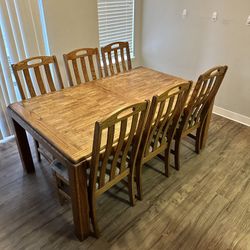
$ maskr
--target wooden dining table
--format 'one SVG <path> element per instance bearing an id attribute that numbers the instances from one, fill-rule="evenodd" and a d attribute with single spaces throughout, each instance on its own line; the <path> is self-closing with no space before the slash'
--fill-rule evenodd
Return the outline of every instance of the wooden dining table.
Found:
<path id="1" fill-rule="evenodd" d="M 116 110 L 133 103 L 139 102 L 147 99 L 151 99 L 153 95 L 159 94 L 176 85 L 186 81 L 186 80 L 150 69 L 143 67 L 138 67 L 128 72 L 82 84 L 51 93 L 35 97 L 24 101 L 11 104 L 8 108 L 8 112 L 12 120 L 19 152 L 23 167 L 27 173 L 33 173 L 35 169 L 27 137 L 26 131 L 32 135 L 36 140 L 58 160 L 68 168 L 73 217 L 76 235 L 81 241 L 91 234 L 90 224 L 87 186 L 86 159 L 91 157 L 94 127 L 95 122 L 103 119 Z"/>

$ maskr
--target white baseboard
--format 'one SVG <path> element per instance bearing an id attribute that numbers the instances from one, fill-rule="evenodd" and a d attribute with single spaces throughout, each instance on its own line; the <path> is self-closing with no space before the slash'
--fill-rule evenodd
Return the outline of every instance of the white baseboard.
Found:
<path id="1" fill-rule="evenodd" d="M 217 106 L 214 106 L 213 111 L 213 113 L 218 115 L 229 119 L 237 122 L 247 126 L 249 127 L 250 125 L 250 117 L 245 116 L 231 111 L 225 109 Z"/>

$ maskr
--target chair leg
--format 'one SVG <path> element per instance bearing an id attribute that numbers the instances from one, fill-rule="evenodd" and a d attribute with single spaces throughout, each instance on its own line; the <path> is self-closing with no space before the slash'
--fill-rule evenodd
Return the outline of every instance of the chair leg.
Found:
<path id="1" fill-rule="evenodd" d="M 201 147 L 202 131 L 202 127 L 199 127 L 196 132 L 195 148 L 195 152 L 198 154 L 200 153 Z"/>
<path id="2" fill-rule="evenodd" d="M 165 151 L 165 176 L 168 177 L 169 177 L 169 163 L 170 151 L 170 147 L 167 147 Z"/>
<path id="3" fill-rule="evenodd" d="M 39 145 L 38 141 L 37 141 L 34 139 L 35 148 L 36 152 L 36 157 L 37 155 L 38 162 L 41 162 L 41 155 L 39 151 L 38 152 Z"/>
<path id="4" fill-rule="evenodd" d="M 204 122 L 201 124 L 200 129 L 200 136 L 199 140 L 200 138 L 199 147 L 201 151 L 205 146 L 207 138 L 208 132 L 209 123 L 206 118 L 205 120 L 204 118 Z"/>
<path id="5" fill-rule="evenodd" d="M 136 167 L 136 178 L 137 192 L 137 196 L 138 200 L 142 200 L 142 181 L 141 174 L 143 165 L 141 163 L 137 166 Z"/>
<path id="6" fill-rule="evenodd" d="M 130 203 L 131 206 L 134 206 L 135 204 L 135 200 L 134 185 L 134 177 L 133 179 L 134 175 L 132 174 L 131 173 L 128 177 L 128 188 Z"/>
<path id="7" fill-rule="evenodd" d="M 95 197 L 91 197 L 90 200 L 89 208 L 90 210 L 90 216 L 92 223 L 94 232 L 94 236 L 97 238 L 101 237 L 100 236 L 100 233 L 97 222 L 96 211 L 96 201 Z"/>
<path id="8" fill-rule="evenodd" d="M 215 100 L 213 100 L 209 107 L 206 115 L 204 119 L 203 118 L 202 131 L 200 146 L 200 150 L 201 149 L 205 148 L 207 142 L 208 136 L 208 131 L 210 123 L 212 112 L 214 101 Z"/>
<path id="9" fill-rule="evenodd" d="M 181 136 L 179 136 L 175 138 L 175 147 L 174 152 L 175 164 L 175 168 L 176 170 L 180 170 L 180 148 Z"/>

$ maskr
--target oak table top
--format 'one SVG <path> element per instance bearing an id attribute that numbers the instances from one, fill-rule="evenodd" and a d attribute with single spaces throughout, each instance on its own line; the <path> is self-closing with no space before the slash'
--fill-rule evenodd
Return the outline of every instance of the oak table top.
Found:
<path id="1" fill-rule="evenodd" d="M 95 122 L 106 117 L 111 113 L 118 109 L 133 103 L 147 99 L 151 99 L 153 95 L 162 93 L 169 88 L 184 81 L 183 79 L 152 70 L 144 67 L 140 67 L 131 71 L 114 76 L 105 78 L 55 92 L 36 97 L 10 105 L 9 108 L 17 114 L 20 118 L 31 126 L 35 131 L 73 163 L 77 163 L 85 159 L 91 155 L 94 127 Z"/>

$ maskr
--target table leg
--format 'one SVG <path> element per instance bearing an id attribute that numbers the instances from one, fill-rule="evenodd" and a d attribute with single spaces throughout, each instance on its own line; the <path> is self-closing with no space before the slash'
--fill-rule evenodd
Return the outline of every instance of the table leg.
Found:
<path id="1" fill-rule="evenodd" d="M 73 216 L 74 223 L 75 229 L 75 233 L 79 240 L 81 241 L 88 237 L 90 234 L 90 227 L 89 210 L 88 197 L 87 182 L 87 178 L 86 169 L 82 166 L 71 166 L 67 169 L 69 169 L 69 177 L 71 196 Z"/>
<path id="2" fill-rule="evenodd" d="M 14 119 L 12 119 L 13 125 L 14 128 L 16 141 L 19 153 L 22 163 L 24 169 L 27 173 L 31 173 L 35 172 L 35 168 L 34 165 L 30 148 L 26 132 Z"/>
<path id="3" fill-rule="evenodd" d="M 200 149 L 204 149 L 205 148 L 208 136 L 208 132 L 211 118 L 213 107 L 214 102 L 212 102 L 212 106 L 211 104 L 207 114 L 205 124 L 203 126 L 202 136 L 201 147 Z"/>

